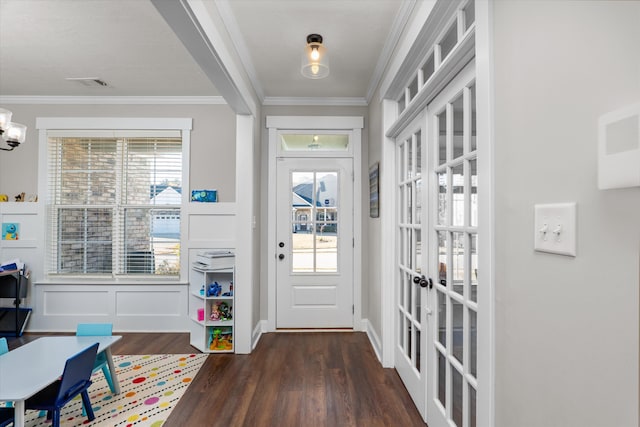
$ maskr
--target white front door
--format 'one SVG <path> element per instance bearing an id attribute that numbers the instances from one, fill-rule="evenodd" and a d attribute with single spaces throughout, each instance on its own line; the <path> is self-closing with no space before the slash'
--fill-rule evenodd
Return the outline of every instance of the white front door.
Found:
<path id="1" fill-rule="evenodd" d="M 423 114 L 396 139 L 396 157 L 397 161 L 396 196 L 397 218 L 396 230 L 397 252 L 397 264 L 395 290 L 395 319 L 396 331 L 395 354 L 396 368 L 420 413 L 425 417 L 427 372 L 425 353 L 427 335 L 426 322 L 427 282 L 425 277 L 426 255 L 423 244 L 423 214 L 428 211 L 425 206 L 423 172 L 425 163 L 423 146 L 425 131 Z"/>
<path id="2" fill-rule="evenodd" d="M 429 306 L 433 314 L 429 319 L 429 337 L 426 350 L 428 359 L 427 422 L 430 427 L 475 427 L 478 383 L 478 347 L 477 338 L 479 305 L 478 299 L 478 255 L 478 160 L 476 141 L 476 105 L 475 62 L 471 61 L 428 106 L 429 147 L 432 157 L 429 170 L 429 199 L 432 203 L 429 225 L 429 267 L 434 285 L 429 292 Z"/>
<path id="3" fill-rule="evenodd" d="M 277 158 L 277 223 L 276 238 L 277 242 L 276 261 L 276 328 L 353 328 L 353 162 L 351 158 Z"/>

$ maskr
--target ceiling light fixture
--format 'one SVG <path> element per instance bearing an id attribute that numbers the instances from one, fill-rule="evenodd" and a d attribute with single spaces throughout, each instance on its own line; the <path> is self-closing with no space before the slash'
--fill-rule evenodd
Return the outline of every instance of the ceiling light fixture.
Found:
<path id="1" fill-rule="evenodd" d="M 323 37 L 318 34 L 311 34 L 307 36 L 306 42 L 307 41 L 302 58 L 302 63 L 301 72 L 303 76 L 312 79 L 320 79 L 329 75 L 329 63 L 326 49 L 323 45 Z"/>
<path id="2" fill-rule="evenodd" d="M 16 147 L 25 141 L 27 126 L 17 123 L 11 122 L 12 112 L 6 109 L 0 108 L 0 134 L 2 138 L 10 148 L 0 147 L 0 150 L 7 151 L 11 151 Z"/>

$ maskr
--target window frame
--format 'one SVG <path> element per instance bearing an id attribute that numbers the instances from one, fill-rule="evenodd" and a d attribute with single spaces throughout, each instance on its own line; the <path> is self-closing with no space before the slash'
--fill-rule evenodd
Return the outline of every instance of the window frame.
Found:
<path id="1" fill-rule="evenodd" d="M 182 139 L 182 190 L 180 207 L 183 218 L 188 211 L 189 173 L 190 134 L 192 127 L 192 118 L 107 118 L 67 117 L 63 118 L 49 117 L 37 117 L 36 126 L 39 132 L 39 166 L 38 192 L 41 196 L 40 201 L 46 207 L 50 206 L 52 201 L 49 193 L 48 173 L 49 149 L 48 139 L 50 131 L 68 131 L 70 135 L 74 132 L 99 132 L 112 131 L 114 135 L 120 131 L 179 131 Z M 120 275 L 115 272 L 105 275 L 97 275 L 77 273 L 67 274 L 50 274 L 48 267 L 42 266 L 48 282 L 56 282 L 67 283 L 81 278 L 82 283 L 113 283 L 134 282 L 138 284 L 145 281 L 156 285 L 161 282 L 174 283 L 182 281 L 187 274 L 187 257 L 180 256 L 180 274 L 174 277 L 166 275 L 137 277 L 133 275 Z M 42 224 L 45 235 L 42 245 L 43 259 L 47 258 L 49 249 L 46 243 L 51 239 L 47 211 L 42 211 Z M 182 220 L 180 226 L 180 241 L 183 248 L 187 229 L 186 221 Z"/>

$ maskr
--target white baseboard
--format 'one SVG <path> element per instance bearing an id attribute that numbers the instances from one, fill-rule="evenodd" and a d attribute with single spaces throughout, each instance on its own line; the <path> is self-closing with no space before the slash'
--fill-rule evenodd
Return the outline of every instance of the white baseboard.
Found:
<path id="1" fill-rule="evenodd" d="M 377 333 L 370 323 L 367 319 L 363 319 L 362 322 L 363 329 L 366 333 L 370 341 L 375 353 L 378 359 L 382 364 L 382 345 Z"/>
<path id="2" fill-rule="evenodd" d="M 258 321 L 253 331 L 252 336 L 252 351 L 256 347 L 263 333 L 267 332 L 267 321 L 265 320 L 262 320 Z"/>

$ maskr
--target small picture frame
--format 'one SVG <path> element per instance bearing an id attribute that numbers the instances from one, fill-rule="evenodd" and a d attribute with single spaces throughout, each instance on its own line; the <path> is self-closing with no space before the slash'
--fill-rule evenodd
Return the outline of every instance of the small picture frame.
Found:
<path id="1" fill-rule="evenodd" d="M 379 162 L 375 162 L 369 169 L 369 183 L 370 191 L 369 195 L 370 207 L 370 218 L 379 218 Z"/>
<path id="2" fill-rule="evenodd" d="M 217 190 L 191 190 L 191 202 L 214 203 L 218 201 Z"/>
<path id="3" fill-rule="evenodd" d="M 12 223 L 2 223 L 2 240 L 19 240 L 20 228 L 20 224 L 11 222 Z"/>

